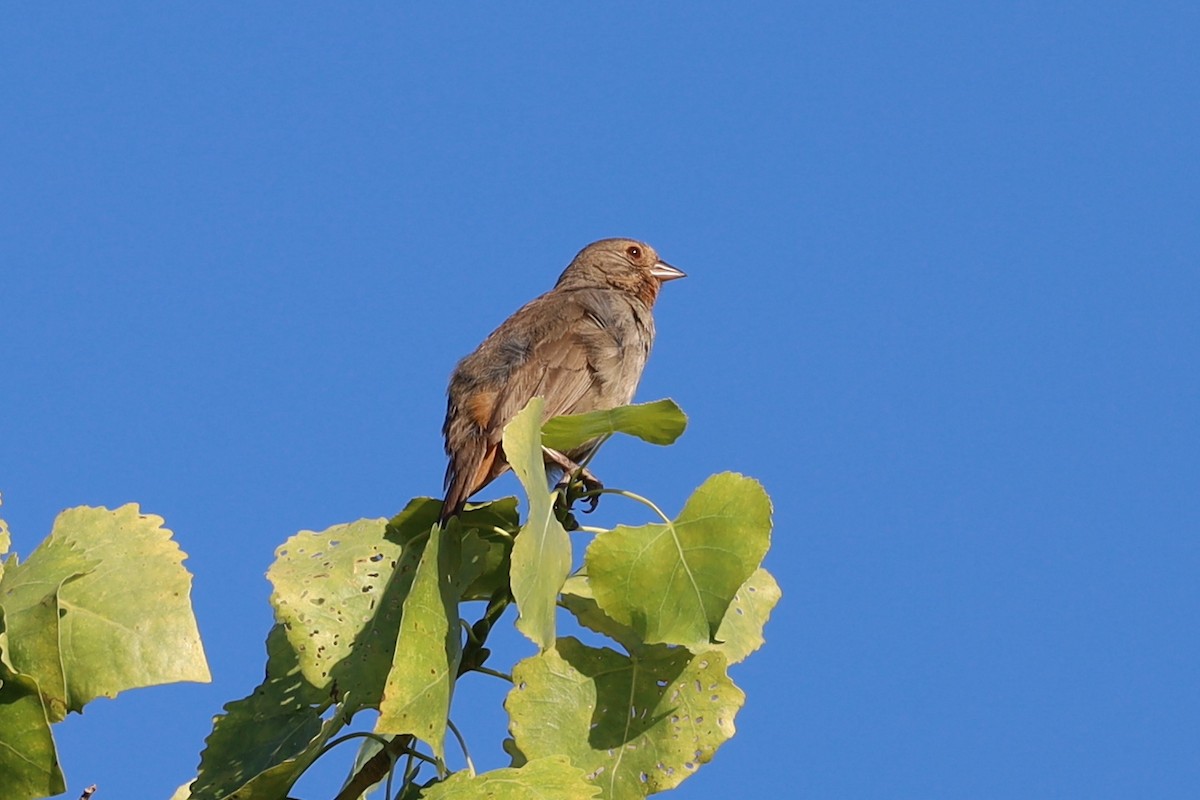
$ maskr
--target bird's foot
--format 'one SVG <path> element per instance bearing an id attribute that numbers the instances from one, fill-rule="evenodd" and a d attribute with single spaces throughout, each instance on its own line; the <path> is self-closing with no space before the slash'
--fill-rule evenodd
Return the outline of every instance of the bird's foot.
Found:
<path id="1" fill-rule="evenodd" d="M 564 454 L 543 446 L 545 460 L 562 469 L 564 474 L 555 487 L 564 490 L 565 501 L 568 508 L 577 500 L 585 498 L 588 505 L 584 512 L 592 513 L 598 505 L 600 493 L 603 489 L 603 483 L 585 467 L 576 463 Z"/>
<path id="2" fill-rule="evenodd" d="M 581 472 L 574 475 L 564 476 L 564 480 L 570 479 L 566 486 L 567 492 L 568 505 L 579 499 L 584 499 L 588 506 L 584 509 L 585 513 L 592 513 L 598 506 L 600 495 L 603 489 L 603 484 L 585 469 L 581 468 Z"/>

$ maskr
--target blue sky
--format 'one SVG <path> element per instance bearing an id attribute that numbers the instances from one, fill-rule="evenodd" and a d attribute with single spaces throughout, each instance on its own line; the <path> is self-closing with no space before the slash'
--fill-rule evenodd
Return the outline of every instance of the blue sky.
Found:
<path id="1" fill-rule="evenodd" d="M 1195 642 L 1200 564 L 1200 133 L 1198 11 L 1186 3 L 759 3 L 472 5 L 159 4 L 7 7 L 0 30 L 0 488 L 18 552 L 31 551 L 64 506 L 136 503 L 165 518 L 185 551 L 215 683 L 143 690 L 94 704 L 56 730 L 72 796 L 98 782 L 102 797 L 164 798 L 192 774 L 213 714 L 260 680 L 270 613 L 265 573 L 277 545 L 295 531 L 397 512 L 409 497 L 441 490 L 444 386 L 453 364 L 519 304 L 547 289 L 580 246 L 607 235 L 644 238 L 691 277 L 665 287 L 656 314 L 660 334 L 638 398 L 675 397 L 692 424 L 672 449 L 614 442 L 595 464 L 602 477 L 675 509 L 708 474 L 731 469 L 760 478 L 775 499 L 775 541 L 766 562 L 785 590 L 762 650 L 733 673 L 748 695 L 735 738 L 676 797 L 1193 797 L 1200 789 L 1200 650 Z M 467 685 L 455 703 L 482 766 L 502 766 L 499 690 Z M 298 796 L 329 797 L 343 762 L 306 778 Z M 596 516 L 608 524 L 640 512 L 610 500 Z M 509 658 L 528 652 L 512 633 Z"/>

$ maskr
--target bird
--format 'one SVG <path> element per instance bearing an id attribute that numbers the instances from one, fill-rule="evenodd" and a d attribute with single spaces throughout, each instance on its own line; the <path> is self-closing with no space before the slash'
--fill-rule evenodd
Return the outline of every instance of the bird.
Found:
<path id="1" fill-rule="evenodd" d="M 503 452 L 502 437 L 504 426 L 536 395 L 544 399 L 543 422 L 557 416 L 614 408 L 632 401 L 656 335 L 652 311 L 663 283 L 687 276 L 683 271 L 661 260 L 653 247 L 635 239 L 611 238 L 594 242 L 583 248 L 563 271 L 552 289 L 521 307 L 456 364 L 447 388 L 447 409 L 443 430 L 448 461 L 440 520 L 442 524 L 460 512 L 469 498 L 511 468 Z M 579 469 L 576 461 L 587 454 L 594 443 L 588 443 L 574 451 L 562 454 L 544 447 L 545 459 L 569 475 Z"/>

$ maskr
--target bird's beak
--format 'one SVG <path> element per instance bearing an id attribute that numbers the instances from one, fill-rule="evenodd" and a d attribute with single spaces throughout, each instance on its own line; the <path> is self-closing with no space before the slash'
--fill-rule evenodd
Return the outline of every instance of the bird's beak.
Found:
<path id="1" fill-rule="evenodd" d="M 662 282 L 687 277 L 686 273 L 662 261 L 657 261 L 650 270 L 650 275 Z"/>

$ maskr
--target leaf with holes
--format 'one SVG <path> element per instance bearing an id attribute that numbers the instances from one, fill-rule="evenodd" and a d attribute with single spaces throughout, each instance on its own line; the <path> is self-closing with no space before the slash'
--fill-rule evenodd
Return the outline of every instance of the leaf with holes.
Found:
<path id="1" fill-rule="evenodd" d="M 737 590 L 759 566 L 769 545 L 771 526 L 771 502 L 759 482 L 736 473 L 723 473 L 710 477 L 693 493 L 674 522 L 633 527 L 620 526 L 595 537 L 586 552 L 585 566 L 592 592 L 601 609 L 615 621 L 633 628 L 642 642 L 684 645 L 695 651 L 705 648 L 713 639 Z"/>
<path id="2" fill-rule="evenodd" d="M 422 800 L 478 800 L 483 797 L 489 800 L 591 800 L 599 794 L 599 788 L 587 782 L 584 772 L 571 764 L 566 757 L 555 756 L 533 760 L 519 768 L 503 768 L 475 775 L 464 772 L 455 773 L 446 780 L 432 785 L 421 793 Z"/>
<path id="3" fill-rule="evenodd" d="M 540 436 L 543 400 L 535 396 L 505 427 L 503 435 L 504 452 L 523 486 L 529 500 L 529 511 L 526 522 L 514 544 L 511 560 L 511 589 L 519 611 L 517 628 L 543 650 L 553 645 L 555 635 L 556 598 L 571 567 L 571 547 L 568 535 L 553 513 L 554 493 L 548 490 Z"/>
<path id="4" fill-rule="evenodd" d="M 728 679 L 724 656 L 718 652 L 693 656 L 682 648 L 654 647 L 637 656 L 625 656 L 607 648 L 591 648 L 570 637 L 559 639 L 555 648 L 520 662 L 513 673 L 514 685 L 506 701 L 512 735 L 521 754 L 532 760 L 562 754 L 585 771 L 607 800 L 639 797 L 673 788 L 713 757 L 715 750 L 735 732 L 734 718 L 744 701 L 744 694 Z"/>
<path id="5" fill-rule="evenodd" d="M 723 653 L 730 664 L 739 663 L 764 644 L 763 630 L 772 610 L 781 598 L 781 589 L 771 573 L 760 567 L 740 587 L 728 609 L 718 629 L 715 642 L 704 647 L 703 651 L 717 650 Z"/>
<path id="6" fill-rule="evenodd" d="M 629 434 L 652 444 L 668 445 L 676 441 L 686 428 L 688 418 L 672 399 L 663 399 L 653 402 L 623 406 L 580 414 L 555 417 L 544 424 L 542 435 L 543 445 L 562 452 L 567 452 L 595 439 L 618 433 Z"/>
<path id="7" fill-rule="evenodd" d="M 377 708 L 392 664 L 405 600 L 417 568 L 426 537 L 437 518 L 440 502 L 430 498 L 415 498 L 393 520 L 369 519 L 334 526 L 322 532 L 301 531 L 279 548 L 267 575 L 274 588 L 271 598 L 278 621 L 284 625 L 307 681 L 321 687 L 335 680 L 338 688 L 354 697 L 353 710 Z M 471 576 L 473 591 L 493 590 L 503 580 L 493 573 L 505 568 L 510 540 L 494 530 L 515 514 L 515 503 L 502 501 L 497 506 L 476 506 L 461 515 L 473 528 L 463 539 L 463 569 Z"/>
<path id="8" fill-rule="evenodd" d="M 323 717 L 323 712 L 331 703 L 328 691 L 322 691 L 306 681 L 282 626 L 276 625 L 267 638 L 268 661 L 265 680 L 250 696 L 226 705 L 224 714 L 217 717 L 203 753 L 196 780 L 191 785 L 191 800 L 222 800 L 236 793 L 237 800 L 274 800 L 286 796 L 291 786 L 316 758 L 325 744 L 346 723 L 344 711 L 340 707 Z"/>
<path id="9" fill-rule="evenodd" d="M 277 621 L 283 624 L 305 679 L 316 687 L 329 685 L 336 666 L 343 663 L 343 677 L 354 687 L 357 701 L 364 702 L 373 694 L 377 697 L 391 662 L 402 603 L 415 569 L 415 562 L 402 564 L 402 534 L 411 533 L 413 526 L 401 526 L 396 534 L 385 536 L 386 519 L 365 519 L 332 527 L 322 532 L 303 531 L 291 537 L 276 552 L 276 559 L 266 574 L 274 589 L 271 598 Z"/>

